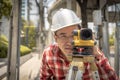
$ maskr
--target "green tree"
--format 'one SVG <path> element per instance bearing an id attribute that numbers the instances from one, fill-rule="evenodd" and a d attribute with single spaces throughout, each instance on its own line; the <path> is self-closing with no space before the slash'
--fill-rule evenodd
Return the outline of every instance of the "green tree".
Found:
<path id="1" fill-rule="evenodd" d="M 11 2 L 11 0 L 0 0 L 0 18 L 1 20 L 2 16 L 4 16 L 8 18 L 9 18 L 12 7 Z"/>
<path id="2" fill-rule="evenodd" d="M 115 32 L 113 31 L 109 38 L 110 47 L 111 46 L 115 45 L 114 44 L 114 40 Z"/>
<path id="3" fill-rule="evenodd" d="M 35 29 L 36 31 L 35 26 L 31 26 L 27 27 L 29 26 L 24 26 L 23 28 L 23 32 L 24 32 L 26 36 L 26 29 L 29 28 L 28 37 L 29 42 L 28 47 L 32 49 L 32 48 L 36 46 L 36 38 L 35 40 L 36 36 L 35 38 L 36 34 L 36 33 Z M 26 45 L 26 38 L 24 37 L 22 41 L 23 45 Z"/>
<path id="4" fill-rule="evenodd" d="M 36 38 L 35 40 L 36 36 L 36 27 L 35 27 L 33 22 L 31 20 L 29 23 L 30 26 L 28 26 L 28 21 L 26 21 L 23 17 L 22 19 L 22 26 L 21 30 L 23 33 L 24 37 L 21 38 L 21 44 L 25 45 L 26 46 L 27 46 L 32 49 L 32 48 L 36 46 Z M 26 31 L 28 28 L 28 44 L 26 44 L 26 40 L 27 34 L 26 36 L 27 32 Z"/>
<path id="5" fill-rule="evenodd" d="M 36 42 L 35 35 L 36 35 L 35 26 L 30 26 L 29 29 L 29 34 L 28 32 L 29 38 L 28 37 L 29 41 L 30 48 L 32 48 L 36 46 Z"/>
<path id="6" fill-rule="evenodd" d="M 27 26 L 27 22 L 23 17 L 22 20 L 22 26 Z"/>

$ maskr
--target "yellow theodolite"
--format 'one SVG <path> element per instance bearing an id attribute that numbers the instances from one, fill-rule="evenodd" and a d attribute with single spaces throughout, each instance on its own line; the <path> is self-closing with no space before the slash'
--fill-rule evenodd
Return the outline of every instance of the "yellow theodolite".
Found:
<path id="1" fill-rule="evenodd" d="M 80 30 L 74 30 L 73 33 L 74 37 L 73 35 L 73 43 L 72 41 L 73 49 L 73 53 L 72 55 L 68 55 L 68 58 L 70 62 L 71 60 L 71 64 L 66 80 L 82 80 L 82 77 L 85 70 L 84 62 L 87 62 L 91 64 L 90 67 L 91 72 L 93 80 L 100 80 L 99 77 L 98 70 L 96 65 L 94 61 L 95 59 L 93 54 L 92 56 L 93 50 L 93 46 L 95 45 L 95 41 L 93 39 L 92 33 L 93 34 L 91 29 L 85 28 L 84 28 Z M 79 49 L 82 48 L 83 50 L 79 52 Z"/>
<path id="2" fill-rule="evenodd" d="M 73 39 L 72 45 L 75 47 L 85 47 L 94 46 L 95 44 L 94 40 L 92 38 L 92 30 L 90 29 L 84 28 L 86 29 L 78 30 L 74 30 L 73 33 L 74 37 L 73 35 L 74 41 Z"/>

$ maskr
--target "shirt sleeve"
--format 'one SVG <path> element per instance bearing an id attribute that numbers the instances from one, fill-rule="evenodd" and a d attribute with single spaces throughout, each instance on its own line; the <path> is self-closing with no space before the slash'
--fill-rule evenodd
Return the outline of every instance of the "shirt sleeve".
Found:
<path id="1" fill-rule="evenodd" d="M 51 77 L 52 73 L 48 65 L 46 57 L 46 52 L 44 51 L 42 56 L 40 70 L 40 80 L 51 80 Z"/>
<path id="2" fill-rule="evenodd" d="M 104 56 L 103 52 L 98 49 L 97 51 L 102 54 L 98 55 L 100 56 L 96 56 L 96 64 L 97 64 L 100 77 L 102 80 L 119 80 L 117 75 L 116 74 L 114 70 L 109 63 L 108 59 Z"/>

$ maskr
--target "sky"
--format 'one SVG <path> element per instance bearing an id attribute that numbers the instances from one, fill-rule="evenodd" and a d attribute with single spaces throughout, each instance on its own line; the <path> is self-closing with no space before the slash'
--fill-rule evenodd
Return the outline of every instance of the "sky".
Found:
<path id="1" fill-rule="evenodd" d="M 33 7 L 32 5 L 32 9 L 30 13 L 31 13 L 31 17 L 30 18 L 33 22 L 35 25 L 35 26 L 39 26 L 38 25 L 39 18 L 38 9 L 34 0 L 31 0 Z M 47 0 L 47 4 L 46 4 L 48 7 L 49 9 L 51 7 L 54 1 L 57 1 L 55 0 Z M 49 27 L 49 24 L 47 20 L 48 19 L 45 19 L 46 23 L 45 26 L 46 24 L 46 29 L 50 28 Z M 33 16 L 33 14 L 34 14 L 34 15 Z M 47 17 L 47 14 L 46 15 Z"/>
<path id="2" fill-rule="evenodd" d="M 48 0 L 48 7 L 51 7 L 52 5 L 56 0 Z"/>

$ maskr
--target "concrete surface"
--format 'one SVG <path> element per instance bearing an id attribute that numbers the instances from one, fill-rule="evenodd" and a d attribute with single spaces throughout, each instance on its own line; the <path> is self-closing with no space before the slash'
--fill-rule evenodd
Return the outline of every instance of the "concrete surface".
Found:
<path id="1" fill-rule="evenodd" d="M 33 57 L 24 63 L 20 66 L 20 73 L 18 74 L 20 74 L 19 78 L 21 78 L 18 80 L 39 80 L 39 75 L 40 61 L 40 57 L 39 53 L 35 52 L 33 52 L 32 55 Z M 1 80 L 7 80 L 6 77 L 3 79 Z"/>
<path id="2" fill-rule="evenodd" d="M 32 53 L 33 57 L 22 65 L 20 67 L 20 80 L 39 80 L 39 72 L 40 64 L 40 60 L 38 56 L 40 55 L 37 53 Z"/>

